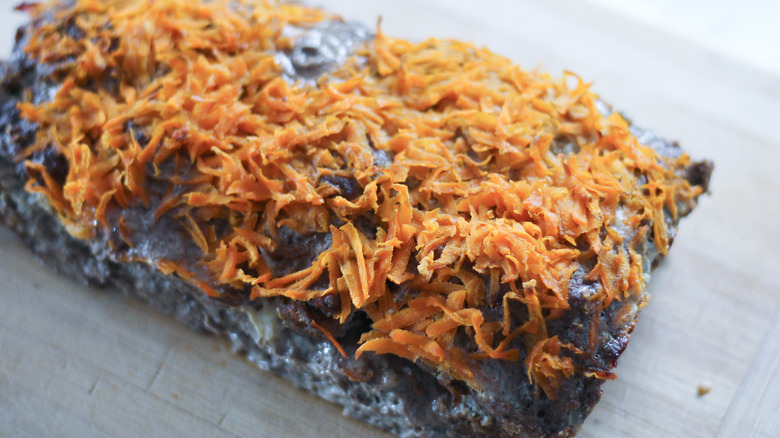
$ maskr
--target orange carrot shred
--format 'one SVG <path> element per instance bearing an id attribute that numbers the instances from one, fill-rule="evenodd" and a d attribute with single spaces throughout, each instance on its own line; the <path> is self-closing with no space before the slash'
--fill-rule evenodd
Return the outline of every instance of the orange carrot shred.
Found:
<path id="1" fill-rule="evenodd" d="M 347 358 L 349 357 L 341 345 L 338 341 L 333 335 L 333 334 L 328 331 L 322 327 L 315 321 L 312 320 L 312 325 L 323 333 L 336 348 L 340 353 L 343 357 Z"/>

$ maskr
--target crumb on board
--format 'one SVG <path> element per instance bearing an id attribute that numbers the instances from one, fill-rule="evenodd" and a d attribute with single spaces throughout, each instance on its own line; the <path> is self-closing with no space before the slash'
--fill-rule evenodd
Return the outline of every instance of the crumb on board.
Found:
<path id="1" fill-rule="evenodd" d="M 702 381 L 697 387 L 697 394 L 700 398 L 701 397 L 709 393 L 712 389 L 712 383 L 708 381 Z"/>

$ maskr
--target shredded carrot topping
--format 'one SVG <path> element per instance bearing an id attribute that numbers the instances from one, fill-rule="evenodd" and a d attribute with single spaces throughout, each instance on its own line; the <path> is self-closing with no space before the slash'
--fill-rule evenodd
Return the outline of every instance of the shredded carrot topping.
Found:
<path id="1" fill-rule="evenodd" d="M 388 353 L 425 362 L 469 382 L 475 374 L 469 364 L 482 359 L 524 360 L 529 378 L 552 399 L 561 381 L 573 375 L 576 349 L 547 334 L 546 321 L 567 310 L 569 283 L 575 272 L 590 262 L 586 278 L 599 286 L 593 298 L 606 307 L 644 290 L 640 244 L 647 234 L 662 254 L 670 245 L 664 213 L 676 215 L 676 205 L 701 194 L 680 175 L 688 157 L 664 158 L 636 139 L 620 114 L 602 115 L 589 85 L 568 71 L 562 79 L 525 71 L 491 52 L 457 41 L 431 40 L 416 44 L 379 33 L 343 64 L 314 83 L 286 80 L 275 55 L 292 47 L 285 26 L 309 27 L 333 16 L 298 5 L 236 0 L 75 0 L 72 6 L 55 7 L 57 19 L 40 23 L 25 50 L 40 63 L 67 64 L 61 87 L 51 102 L 20 104 L 21 116 L 40 125 L 38 140 L 19 159 L 46 148 L 54 148 L 70 165 L 62 184 L 42 165 L 28 160 L 29 190 L 45 195 L 74 235 L 88 239 L 101 227 L 117 227 L 127 236 L 125 218 L 109 212 L 140 206 L 180 223 L 202 254 L 196 267 L 179 260 L 158 260 L 160 270 L 177 273 L 217 297 L 227 288 L 245 292 L 248 300 L 282 296 L 300 301 L 333 295 L 341 298 L 340 322 L 362 309 L 373 322 L 372 330 L 363 334 L 357 353 Z M 333 240 L 305 269 L 275 275 L 267 256 L 276 250 L 276 236 L 283 225 L 302 235 L 327 232 Z M 323 177 L 351 180 L 360 189 L 350 197 Z M 512 301 L 527 307 L 528 321 L 513 321 L 508 309 Z M 613 229 L 623 223 L 640 230 L 630 243 Z M 374 217 L 374 230 L 358 223 L 362 217 Z M 467 334 L 471 347 L 455 340 L 458 333 Z M 343 352 L 334 335 L 317 326 Z M 63 22 L 75 27 L 80 32 L 63 32 Z M 32 14 L 39 16 L 51 6 L 40 6 Z M 414 293 L 393 294 L 402 285 Z M 317 286 L 322 278 L 329 278 L 329 287 Z M 502 305 L 500 312 L 484 311 Z"/>

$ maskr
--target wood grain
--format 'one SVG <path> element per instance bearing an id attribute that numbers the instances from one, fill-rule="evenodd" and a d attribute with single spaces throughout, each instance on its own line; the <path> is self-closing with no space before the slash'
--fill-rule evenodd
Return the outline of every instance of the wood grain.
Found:
<path id="1" fill-rule="evenodd" d="M 646 307 L 617 370 L 618 380 L 605 384 L 603 399 L 583 426 L 582 437 L 737 436 L 780 437 L 780 368 L 780 299 L 774 277 L 780 244 L 780 174 L 775 171 L 780 162 L 780 77 L 752 67 L 604 6 L 575 0 L 484 1 L 406 0 L 391 2 L 328 1 L 325 7 L 369 24 L 381 14 L 384 32 L 417 40 L 433 36 L 458 38 L 486 46 L 529 68 L 538 67 L 556 73 L 568 68 L 594 84 L 594 89 L 643 126 L 650 126 L 666 137 L 679 140 L 694 157 L 708 157 L 717 163 L 710 194 L 682 225 L 671 252 L 650 283 L 651 303 Z M 0 230 L 0 436 L 382 436 L 377 430 L 341 416 L 339 408 L 303 393 L 232 355 L 223 341 L 192 334 L 173 321 L 118 293 L 90 289 L 52 274 L 38 264 L 7 229 Z M 0 13 L 6 39 L 12 39 L 10 7 L 2 3 Z M 697 385 L 711 381 L 712 392 L 698 397 Z"/>

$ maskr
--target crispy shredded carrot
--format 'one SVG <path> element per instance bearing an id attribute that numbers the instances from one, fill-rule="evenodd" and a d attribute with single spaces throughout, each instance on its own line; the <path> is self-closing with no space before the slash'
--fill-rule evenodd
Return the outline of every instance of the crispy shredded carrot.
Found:
<path id="1" fill-rule="evenodd" d="M 323 333 L 336 348 L 343 357 L 347 358 L 349 357 L 341 345 L 335 337 L 330 332 L 319 325 L 316 321 L 312 320 L 312 325 Z"/>
<path id="2" fill-rule="evenodd" d="M 561 356 L 561 349 L 566 348 L 574 350 L 573 346 L 561 343 L 557 335 L 542 341 L 537 342 L 526 358 L 526 367 L 529 380 L 536 382 L 550 399 L 555 399 L 557 391 L 563 379 L 571 377 L 574 373 L 574 365 L 571 357 Z"/>
<path id="3" fill-rule="evenodd" d="M 197 263 L 164 259 L 156 262 L 160 270 L 179 274 L 215 297 L 228 286 L 252 299 L 282 296 L 303 301 L 332 294 L 341 297 L 340 323 L 360 308 L 374 321 L 372 331 L 364 334 L 356 355 L 369 351 L 422 360 L 469 382 L 473 375 L 469 363 L 480 358 L 524 360 L 529 377 L 549 398 L 574 371 L 571 357 L 560 352 L 572 348 L 547 334 L 546 321 L 569 309 L 568 286 L 583 257 L 596 261 L 586 278 L 598 285 L 593 299 L 603 307 L 643 290 L 641 247 L 651 231 L 654 245 L 664 254 L 670 242 L 664 215 L 677 215 L 676 205 L 701 194 L 680 175 L 688 158 L 666 159 L 636 139 L 620 114 L 601 115 L 589 85 L 568 71 L 562 79 L 523 70 L 504 58 L 463 42 L 431 40 L 416 44 L 380 33 L 342 66 L 313 84 L 284 79 L 276 54 L 291 47 L 284 26 L 309 27 L 333 16 L 295 4 L 278 5 L 258 0 L 215 0 L 208 2 L 177 0 L 79 0 L 55 7 L 55 20 L 36 28 L 25 51 L 40 63 L 59 63 L 66 76 L 52 102 L 19 104 L 22 117 L 41 126 L 37 142 L 21 152 L 31 176 L 26 189 L 44 195 L 74 235 L 87 239 L 102 227 L 117 227 L 128 245 L 133 232 L 120 209 L 146 207 L 156 219 L 178 221 L 201 254 Z M 303 234 L 330 233 L 333 243 L 307 268 L 275 277 L 266 255 L 274 252 L 281 225 Z M 63 183 L 32 155 L 50 146 L 70 164 Z M 359 190 L 352 197 L 325 180 L 325 176 L 354 181 Z M 455 344 L 456 333 L 468 334 L 477 350 L 470 353 Z M 628 243 L 613 229 L 623 223 L 640 230 Z M 514 322 L 509 306 L 525 306 L 528 320 Z M 333 335 L 314 323 L 342 354 L 347 355 Z M 373 230 L 357 223 L 368 215 L 376 220 Z M 330 281 L 326 290 L 314 286 L 325 276 Z M 54 6 L 30 7 L 35 16 Z M 491 306 L 502 306 L 500 312 L 484 312 Z"/>

